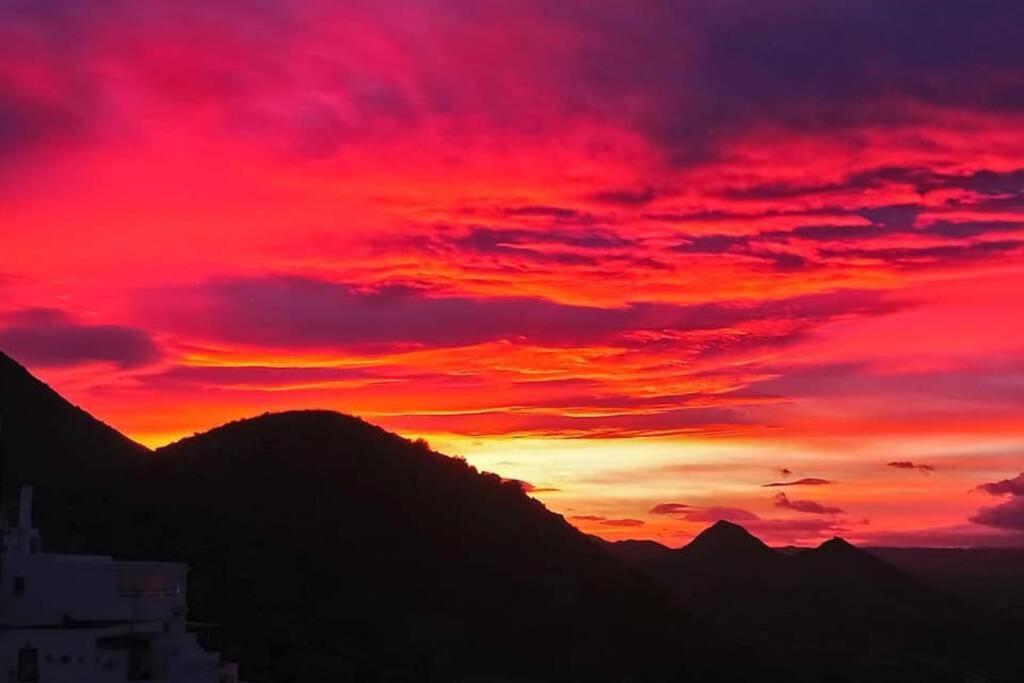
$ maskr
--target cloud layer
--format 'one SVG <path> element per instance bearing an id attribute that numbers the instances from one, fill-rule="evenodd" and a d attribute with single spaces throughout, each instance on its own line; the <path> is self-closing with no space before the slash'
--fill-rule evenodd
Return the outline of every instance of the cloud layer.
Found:
<path id="1" fill-rule="evenodd" d="M 1015 531 L 1024 531 L 1024 472 L 1014 478 L 980 485 L 978 489 L 993 496 L 1005 497 L 1006 501 L 997 505 L 983 507 L 971 518 L 972 522 L 988 526 Z"/>
<path id="2" fill-rule="evenodd" d="M 34 308 L 17 311 L 0 319 L 0 348 L 27 363 L 43 367 L 58 366 L 72 366 L 95 362 L 110 363 L 122 369 L 129 369 L 153 363 L 160 355 L 156 344 L 145 331 L 117 325 L 93 325 L 80 323 L 61 311 L 50 309 Z"/>
<path id="3" fill-rule="evenodd" d="M 863 2 L 693 0 L 678 2 L 428 0 L 397 4 L 266 0 L 236 3 L 101 0 L 89 4 L 13 2 L 0 5 L 0 197 L 1 202 L 0 347 L 137 439 L 156 444 L 254 412 L 305 407 L 342 409 L 466 456 L 486 469 L 541 486 L 545 503 L 565 514 L 599 511 L 600 520 L 573 519 L 596 534 L 681 540 L 718 515 L 743 517 L 774 543 L 845 532 L 899 538 L 932 528 L 981 539 L 1015 528 L 1013 479 L 980 490 L 1003 497 L 978 513 L 976 483 L 1019 468 L 1024 345 L 1024 185 L 1023 8 L 1012 0 Z"/>

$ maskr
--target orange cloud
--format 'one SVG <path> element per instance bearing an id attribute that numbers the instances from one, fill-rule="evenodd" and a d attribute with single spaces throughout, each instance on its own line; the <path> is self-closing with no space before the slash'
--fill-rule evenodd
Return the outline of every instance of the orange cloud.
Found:
<path id="1" fill-rule="evenodd" d="M 922 1 L 870 11 L 847 2 L 807 11 L 700 1 L 674 8 L 631 2 L 594 11 L 592 1 L 498 3 L 466 13 L 432 0 L 386 11 L 374 3 L 265 2 L 251 12 L 183 0 L 79 12 L 65 4 L 38 13 L 17 5 L 0 9 L 5 58 L 0 66 L 0 344 L 77 402 L 151 445 L 264 410 L 318 407 L 354 412 L 392 429 L 458 446 L 463 455 L 510 478 L 543 483 L 546 502 L 561 512 L 600 511 L 591 532 L 681 540 L 700 526 L 682 506 L 754 515 L 773 541 L 809 540 L 842 529 L 866 538 L 865 517 L 877 538 L 989 538 L 1000 529 L 967 522 L 978 508 L 970 488 L 1010 472 L 1024 445 L 1022 416 L 1024 252 L 1024 108 L 1017 97 L 1023 57 L 1014 2 L 963 3 L 939 13 Z M 830 480 L 828 504 L 790 500 L 783 510 L 761 488 L 779 461 L 787 464 L 779 486 Z M 850 520 L 807 519 L 806 503 L 846 510 Z M 930 477 L 900 476 L 907 462 Z M 72 44 L 74 60 L 52 46 Z"/>

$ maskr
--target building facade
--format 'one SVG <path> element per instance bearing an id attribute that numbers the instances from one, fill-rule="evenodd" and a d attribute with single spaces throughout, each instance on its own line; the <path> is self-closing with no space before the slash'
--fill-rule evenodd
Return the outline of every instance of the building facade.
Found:
<path id="1" fill-rule="evenodd" d="M 43 552 L 39 533 L 32 525 L 32 487 L 22 486 L 15 515 L 7 515 L 0 551 L 0 682 L 51 683 L 104 683 L 118 681 L 154 681 L 164 683 L 237 683 L 237 664 L 223 662 L 218 654 L 206 651 L 186 628 L 187 565 L 177 563 L 121 561 L 105 556 L 51 554 Z"/>

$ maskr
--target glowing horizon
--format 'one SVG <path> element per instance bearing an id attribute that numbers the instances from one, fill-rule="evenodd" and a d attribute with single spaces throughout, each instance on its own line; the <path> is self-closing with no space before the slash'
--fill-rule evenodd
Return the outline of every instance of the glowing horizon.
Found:
<path id="1" fill-rule="evenodd" d="M 1024 71 L 1014 3 L 909 2 L 896 7 L 776 3 L 473 2 L 433 0 L 412 4 L 243 2 L 215 8 L 199 2 L 104 3 L 11 4 L 0 9 L 0 33 L 8 49 L 0 73 L 0 347 L 76 403 L 149 447 L 265 411 L 320 407 L 351 413 L 534 487 L 533 495 L 583 529 L 610 538 L 650 538 L 678 544 L 717 517 L 741 522 L 772 543 L 813 543 L 837 534 L 864 543 L 939 545 L 1024 544 L 1024 488 L 978 489 L 1024 472 Z M 765 487 L 803 479 L 828 480 L 828 484 Z"/>

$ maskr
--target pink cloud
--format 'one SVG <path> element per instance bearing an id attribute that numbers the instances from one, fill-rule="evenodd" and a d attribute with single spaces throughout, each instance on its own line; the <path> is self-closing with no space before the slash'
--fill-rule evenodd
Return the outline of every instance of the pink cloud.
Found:
<path id="1" fill-rule="evenodd" d="M 1024 472 L 1013 479 L 1005 479 L 997 482 L 981 484 L 977 488 L 979 490 L 994 496 L 1010 495 L 1013 496 L 1024 496 Z"/>
<path id="2" fill-rule="evenodd" d="M 905 461 L 894 461 L 887 463 L 887 466 L 898 469 L 915 469 L 925 473 L 930 473 L 935 471 L 935 467 L 927 464 L 916 463 L 904 460 Z"/>
<path id="3" fill-rule="evenodd" d="M 682 516 L 688 521 L 701 522 L 706 522 L 727 521 L 742 524 L 760 519 L 755 513 L 738 508 L 713 506 L 712 507 L 694 510 L 686 513 Z"/>
<path id="4" fill-rule="evenodd" d="M 821 486 L 835 483 L 829 480 L 818 478 L 803 478 L 798 480 L 786 482 L 775 482 L 762 485 L 765 487 L 776 487 L 799 486 Z"/>
<path id="5" fill-rule="evenodd" d="M 773 505 L 778 508 L 789 509 L 800 512 L 814 514 L 822 514 L 829 515 L 840 514 L 845 511 L 837 507 L 829 506 L 813 501 L 807 500 L 791 500 L 783 493 L 778 493 L 773 498 Z"/>
<path id="6" fill-rule="evenodd" d="M 691 510 L 692 506 L 680 503 L 659 503 L 652 507 L 649 511 L 650 514 L 667 515 L 671 515 L 685 513 Z"/>
<path id="7" fill-rule="evenodd" d="M 1015 478 L 979 485 L 977 489 L 993 496 L 1006 496 L 1010 499 L 998 505 L 983 507 L 970 518 L 971 522 L 997 528 L 1018 531 L 1024 531 L 1024 472 Z"/>
<path id="8" fill-rule="evenodd" d="M 4 204 L 1 344 L 80 402 L 153 444 L 251 412 L 316 405 L 356 412 L 411 434 L 441 435 L 473 454 L 527 436 L 561 444 L 584 438 L 659 440 L 670 450 L 697 436 L 711 454 L 734 453 L 750 466 L 723 467 L 699 482 L 712 496 L 778 470 L 773 487 L 824 485 L 829 480 L 794 477 L 817 468 L 856 489 L 858 510 L 903 529 L 960 523 L 976 505 L 966 491 L 995 467 L 1015 467 L 1021 432 L 1024 263 L 1024 140 L 1019 2 L 904 3 L 610 3 L 598 1 L 465 3 L 431 0 L 416 3 L 268 1 L 249 7 L 157 0 L 135 4 L 9 3 L 0 8 L 0 193 Z M 573 472 L 593 486 L 571 508 L 605 510 L 605 521 L 632 520 L 635 509 L 596 500 L 665 500 L 648 479 L 647 441 L 632 440 Z M 686 515 L 743 517 L 783 537 L 836 531 L 840 520 L 806 519 L 828 505 L 785 498 L 797 520 L 766 520 L 744 510 L 658 504 L 659 526 L 635 527 L 637 535 L 687 523 Z M 914 504 L 893 505 L 893 469 L 852 467 L 869 453 L 893 453 L 890 468 L 927 473 L 915 446 L 923 441 L 986 453 L 985 468 L 957 455 L 934 455 L 942 476 L 901 478 Z M 985 524 L 1016 524 L 1015 479 L 980 489 L 1006 498 L 976 513 Z M 514 470 L 540 483 L 547 477 L 542 449 Z"/>
<path id="9" fill-rule="evenodd" d="M 132 327 L 104 324 L 87 324 L 60 310 L 35 308 L 22 310 L 0 317 L 0 348 L 23 362 L 42 367 L 57 366 L 71 366 L 96 362 L 112 363 L 122 368 L 131 368 L 151 364 L 159 358 L 161 353 L 157 345 L 146 331 Z"/>

